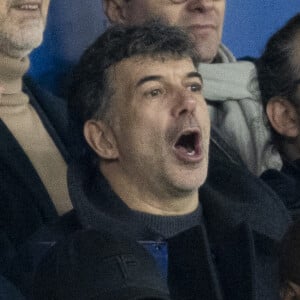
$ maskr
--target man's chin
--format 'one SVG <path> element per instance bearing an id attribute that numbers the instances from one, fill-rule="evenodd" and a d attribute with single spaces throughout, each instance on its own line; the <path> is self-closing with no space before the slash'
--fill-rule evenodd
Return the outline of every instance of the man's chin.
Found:
<path id="1" fill-rule="evenodd" d="M 177 184 L 178 193 L 180 193 L 180 190 L 182 194 L 190 194 L 197 193 L 199 188 L 203 185 L 206 180 L 207 174 L 206 172 L 203 172 L 203 174 L 198 174 L 192 178 L 189 178 L 188 176 L 185 178 L 181 178 L 181 180 L 177 182 L 176 186 Z"/>
<path id="2" fill-rule="evenodd" d="M 29 55 L 31 52 L 41 44 L 43 39 L 43 35 L 42 31 L 38 32 L 36 30 L 32 31 L 29 30 L 25 31 L 26 30 L 5 37 L 1 37 L 0 35 L 2 52 L 4 52 L 9 56 L 17 58 L 22 58 Z"/>
<path id="3" fill-rule="evenodd" d="M 219 45 L 215 45 L 212 47 L 206 46 L 202 44 L 199 43 L 199 45 L 196 44 L 196 48 L 199 55 L 200 59 L 202 63 L 211 63 L 215 58 L 218 52 L 218 49 Z"/>
<path id="4" fill-rule="evenodd" d="M 198 35 L 200 36 L 193 35 L 193 39 L 195 44 L 195 47 L 197 51 L 200 58 L 201 62 L 207 63 L 211 63 L 217 55 L 220 43 L 216 36 L 204 36 Z"/>

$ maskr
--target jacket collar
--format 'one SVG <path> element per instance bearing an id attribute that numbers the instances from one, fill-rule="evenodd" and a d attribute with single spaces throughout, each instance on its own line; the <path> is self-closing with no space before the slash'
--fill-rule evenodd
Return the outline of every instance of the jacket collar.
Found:
<path id="1" fill-rule="evenodd" d="M 261 187 L 261 181 L 252 175 L 249 175 L 256 184 L 242 191 L 251 193 L 251 188 L 256 188 L 257 184 L 264 192 L 265 199 L 260 198 L 258 193 L 241 199 L 241 195 L 234 196 L 235 191 L 229 190 L 228 195 L 222 193 L 221 189 L 208 182 L 200 189 L 199 194 L 203 208 L 203 214 L 207 226 L 208 234 L 218 240 L 225 236 L 237 227 L 246 222 L 249 227 L 260 235 L 265 236 L 269 239 L 278 242 L 284 233 L 290 219 L 283 205 L 279 203 L 273 198 L 274 194 L 266 186 Z M 112 191 L 108 182 L 99 171 L 95 169 L 91 170 L 89 166 L 84 163 L 73 162 L 69 167 L 68 172 L 68 183 L 71 200 L 80 220 L 84 227 L 89 228 L 96 228 L 103 225 L 102 219 L 112 218 L 112 224 L 118 224 L 124 229 L 125 224 L 128 224 L 128 229 L 131 234 L 144 238 L 153 236 L 153 232 L 147 228 L 142 224 L 137 224 L 132 210 Z M 279 220 L 278 224 L 274 223 L 274 218 Z M 270 212 L 272 212 L 272 217 L 268 217 Z M 218 186 L 218 178 L 216 178 L 216 183 Z"/>
<path id="2" fill-rule="evenodd" d="M 61 153 L 66 162 L 69 162 L 71 158 L 69 153 L 70 143 L 70 135 L 69 131 L 71 130 L 68 126 L 67 116 L 68 116 L 66 105 L 63 99 L 58 98 L 55 96 L 42 89 L 36 84 L 33 81 L 30 77 L 26 76 L 23 79 L 23 89 L 25 93 L 29 96 L 30 103 L 37 112 L 47 131 L 55 143 L 57 147 Z"/>
<path id="3" fill-rule="evenodd" d="M 252 300 L 256 299 L 256 262 L 254 242 L 252 233 L 247 224 L 242 224 L 233 230 L 229 236 L 224 236 L 224 240 L 211 245 L 205 225 L 195 227 L 176 236 L 168 240 L 169 258 L 169 276 L 168 281 L 172 287 L 171 292 L 174 299 L 210 299 L 221 300 L 225 299 L 238 300 L 242 299 L 247 300 Z M 192 274 L 192 276 L 182 276 L 182 274 Z M 189 287 L 187 290 L 185 286 Z"/>
<path id="4" fill-rule="evenodd" d="M 41 207 L 41 200 L 44 206 L 48 207 L 48 211 L 55 215 L 56 215 L 55 209 L 45 188 L 35 170 L 33 166 L 13 135 L 11 133 L 3 122 L 4 121 L 0 120 L 0 128 L 1 138 L 6 142 L 0 144 L 0 150 L 1 172 L 11 174 L 15 177 L 19 184 L 25 185 L 30 192 L 32 197 L 31 198 L 33 202 L 36 202 L 36 207 Z M 4 183 L 0 183 L 1 184 L 6 184 Z"/>
<path id="5" fill-rule="evenodd" d="M 210 173 L 209 180 L 199 191 L 200 200 L 202 204 L 205 223 L 185 231 L 173 237 L 168 240 L 169 258 L 169 282 L 175 295 L 174 299 L 213 299 L 218 300 L 229 299 L 236 300 L 275 299 L 275 295 L 269 295 L 275 288 L 271 285 L 276 282 L 276 270 L 270 269 L 275 266 L 274 253 L 277 244 L 286 230 L 289 219 L 284 207 L 280 205 L 272 192 L 250 173 L 244 172 L 244 177 L 231 165 L 231 172 L 237 172 L 240 182 L 244 182 L 245 188 L 236 193 L 230 183 L 231 179 L 226 177 L 223 168 L 227 165 L 221 165 L 223 173 L 217 168 L 213 168 Z M 108 183 L 97 170 L 92 170 L 84 164 L 75 163 L 70 165 L 68 172 L 68 180 L 71 198 L 78 217 L 84 228 L 104 229 L 109 224 L 111 232 L 115 234 L 128 234 L 138 240 L 154 240 L 158 237 L 141 223 L 137 223 L 131 211 L 111 189 Z M 251 176 L 249 187 L 245 176 Z M 265 278 L 268 271 L 270 271 L 270 280 Z M 262 261 L 262 257 L 268 257 L 266 264 Z M 240 192 L 245 193 L 242 199 Z M 224 174 L 226 181 L 222 183 Z M 214 177 L 212 183 L 210 175 Z"/>
<path id="6" fill-rule="evenodd" d="M 212 236 L 216 238 L 224 236 L 245 222 L 252 231 L 275 242 L 279 242 L 289 226 L 291 219 L 287 210 L 283 203 L 279 198 L 263 181 L 252 174 L 247 169 L 218 157 L 211 155 L 208 177 L 205 184 L 199 189 L 199 197 L 203 207 L 203 212 L 206 219 L 206 223 L 209 236 Z"/>
<path id="7" fill-rule="evenodd" d="M 69 191 L 72 203 L 80 222 L 84 228 L 103 229 L 109 224 L 113 225 L 110 229 L 112 233 L 125 235 L 127 233 L 138 240 L 157 240 L 162 238 L 159 235 L 153 232 L 143 224 L 136 219 L 134 213 L 111 189 L 109 184 L 102 174 L 95 168 L 92 168 L 84 163 L 73 162 L 69 165 L 68 172 L 68 181 Z"/>

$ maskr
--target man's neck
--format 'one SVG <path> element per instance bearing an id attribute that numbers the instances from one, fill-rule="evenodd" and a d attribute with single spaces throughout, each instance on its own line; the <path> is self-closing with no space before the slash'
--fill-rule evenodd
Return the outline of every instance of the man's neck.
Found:
<path id="1" fill-rule="evenodd" d="M 149 188 L 148 184 L 140 181 L 136 181 L 128 176 L 125 176 L 119 172 L 110 168 L 102 167 L 101 172 L 108 181 L 112 189 L 126 204 L 130 209 L 150 214 L 166 216 L 176 216 L 188 214 L 196 210 L 199 204 L 198 190 L 179 194 L 171 193 L 165 190 L 165 193 L 155 192 Z"/>
<path id="2" fill-rule="evenodd" d="M 29 59 L 30 58 L 26 57 L 22 59 L 17 58 L 13 58 L 4 54 L 0 52 L 0 83 L 4 88 L 4 95 L 8 93 L 8 95 L 20 92 L 22 89 L 22 77 L 27 71 L 29 67 Z"/>
<path id="3" fill-rule="evenodd" d="M 30 53 L 35 49 L 31 48 L 29 49 L 19 48 L 11 44 L 4 41 L 1 41 L 4 43 L 0 43 L 0 55 L 3 56 L 9 57 L 13 59 L 21 61 L 22 60 L 30 55 Z"/>

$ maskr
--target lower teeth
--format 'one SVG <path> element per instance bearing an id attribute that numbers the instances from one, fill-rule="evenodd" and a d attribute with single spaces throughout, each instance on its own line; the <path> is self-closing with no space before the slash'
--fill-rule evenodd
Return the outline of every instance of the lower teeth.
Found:
<path id="1" fill-rule="evenodd" d="M 189 150 L 187 153 L 189 156 L 195 155 L 195 151 L 194 150 L 190 152 Z"/>

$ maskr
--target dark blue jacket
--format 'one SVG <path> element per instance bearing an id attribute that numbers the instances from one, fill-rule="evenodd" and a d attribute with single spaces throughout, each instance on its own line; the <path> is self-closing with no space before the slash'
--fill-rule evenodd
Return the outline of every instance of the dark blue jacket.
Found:
<path id="1" fill-rule="evenodd" d="M 266 171 L 260 176 L 280 197 L 286 206 L 290 213 L 292 217 L 296 220 L 300 220 L 300 166 L 300 159 L 299 159 L 292 162 L 284 161 L 283 167 L 280 171 L 272 169 Z"/>
<path id="2" fill-rule="evenodd" d="M 8 281 L 4 278 L 5 277 L 0 276 L 0 300 L 25 300 L 25 299 L 17 289 Z"/>

